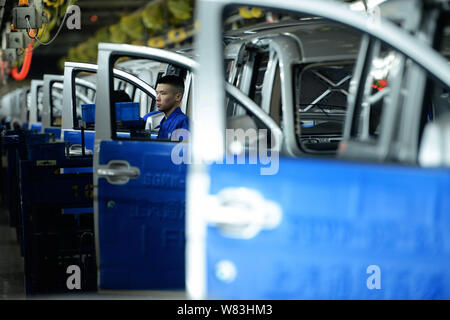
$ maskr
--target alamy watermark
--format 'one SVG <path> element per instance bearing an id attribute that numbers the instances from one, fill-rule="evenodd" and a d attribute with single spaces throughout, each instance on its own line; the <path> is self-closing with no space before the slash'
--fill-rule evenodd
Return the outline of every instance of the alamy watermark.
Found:
<path id="1" fill-rule="evenodd" d="M 369 290 L 371 290 L 375 289 L 380 290 L 381 288 L 381 270 L 379 266 L 377 265 L 371 265 L 367 267 L 366 272 L 367 274 L 371 274 L 368 278 L 366 282 L 366 285 Z"/>
<path id="2" fill-rule="evenodd" d="M 279 169 L 279 147 L 280 143 L 272 134 L 269 143 L 268 138 L 268 129 L 262 129 L 257 130 L 253 129 L 249 129 L 245 131 L 242 129 L 226 129 L 225 140 L 225 144 L 227 148 L 225 159 L 218 159 L 214 161 L 217 164 L 226 164 L 244 164 L 261 165 L 260 170 L 260 175 L 273 175 L 277 173 Z M 185 129 L 176 129 L 171 136 L 171 141 L 184 141 L 177 144 L 172 150 L 171 159 L 174 164 L 193 164 L 191 153 L 190 145 L 184 142 L 190 141 L 191 135 L 189 131 Z M 213 149 L 216 146 L 208 146 Z"/>
<path id="3" fill-rule="evenodd" d="M 79 6 L 77 5 L 72 5 L 67 8 L 66 14 L 67 16 L 66 25 L 69 30 L 74 30 L 72 29 L 80 30 L 81 28 L 81 10 Z"/>
<path id="4" fill-rule="evenodd" d="M 67 267 L 66 272 L 66 273 L 71 275 L 67 278 L 66 285 L 69 290 L 75 290 L 73 289 L 81 290 L 81 270 L 79 266 L 75 265 L 71 265 Z"/>
<path id="5" fill-rule="evenodd" d="M 66 272 L 69 275 L 66 282 L 66 285 L 69 290 L 81 290 L 81 270 L 79 266 L 75 265 L 71 265 L 67 267 Z M 375 290 L 373 289 L 380 290 L 381 288 L 381 268 L 377 265 L 371 265 L 366 268 L 366 273 L 371 275 L 366 279 L 366 285 L 369 290 Z"/>

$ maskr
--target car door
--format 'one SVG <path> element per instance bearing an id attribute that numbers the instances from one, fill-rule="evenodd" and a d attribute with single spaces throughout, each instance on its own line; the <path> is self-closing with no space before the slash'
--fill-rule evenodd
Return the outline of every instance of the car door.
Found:
<path id="1" fill-rule="evenodd" d="M 62 84 L 64 79 L 64 75 L 53 75 L 48 74 L 44 75 L 43 94 L 42 133 L 52 133 L 59 139 L 61 135 L 61 120 L 62 114 L 63 92 L 63 86 Z"/>
<path id="2" fill-rule="evenodd" d="M 111 76 L 112 62 L 115 57 L 122 56 L 150 59 L 167 63 L 192 71 L 197 66 L 193 60 L 172 52 L 145 47 L 99 43 L 96 106 L 96 119 L 94 162 L 94 187 L 97 261 L 100 289 L 134 290 L 183 289 L 185 285 L 184 224 L 186 164 L 176 165 L 171 159 L 172 150 L 178 143 L 166 141 L 121 139 L 114 129 L 114 107 L 111 103 L 111 94 L 113 83 Z"/>
<path id="3" fill-rule="evenodd" d="M 62 139 L 72 145 L 74 144 L 81 145 L 81 135 L 80 126 L 78 122 L 78 117 L 81 113 L 81 110 L 76 102 L 87 104 L 94 103 L 88 99 L 95 98 L 96 92 L 96 84 L 81 78 L 75 76 L 81 72 L 96 74 L 98 69 L 97 65 L 84 63 L 66 62 L 64 72 L 63 104 L 62 117 Z M 146 95 L 155 98 L 155 92 L 154 88 L 146 84 L 138 78 L 133 75 L 118 69 L 113 69 L 114 78 L 126 82 L 138 83 L 144 88 Z M 86 149 L 93 151 L 95 130 L 89 130 L 85 128 L 84 134 L 85 138 L 85 145 Z M 85 87 L 88 91 L 88 95 L 84 95 L 80 92 L 75 90 L 80 87 Z"/>
<path id="4" fill-rule="evenodd" d="M 31 80 L 31 88 L 30 92 L 31 96 L 30 100 L 29 130 L 38 130 L 40 133 L 42 126 L 41 121 L 39 113 L 39 107 L 42 103 L 42 95 L 39 93 L 42 89 L 43 84 L 43 80 Z"/>
<path id="5" fill-rule="evenodd" d="M 22 93 L 24 89 L 25 88 L 18 88 L 7 95 L 5 96 L 9 98 L 10 103 L 5 105 L 5 110 L 1 110 L 3 114 L 6 110 L 7 115 L 10 120 L 11 124 L 11 128 L 20 127 L 22 126 L 22 116 L 23 112 L 22 97 L 23 97 Z"/>
<path id="6" fill-rule="evenodd" d="M 21 89 L 21 90 L 19 102 L 20 104 L 20 119 L 22 127 L 23 128 L 28 128 L 28 121 L 27 117 L 28 109 L 28 97 L 30 92 L 30 88 L 31 87 L 27 86 Z"/>
<path id="7" fill-rule="evenodd" d="M 198 121 L 194 123 L 192 142 L 194 165 L 190 166 L 187 184 L 187 289 L 190 297 L 216 299 L 444 299 L 450 297 L 450 279 L 447 274 L 447 266 L 450 261 L 448 229 L 450 225 L 448 213 L 450 206 L 450 172 L 448 168 L 426 169 L 404 162 L 394 163 L 372 157 L 370 162 L 356 160 L 275 157 L 262 159 L 268 162 L 225 165 L 223 160 L 230 152 L 225 138 L 224 87 L 221 21 L 225 7 L 230 10 L 231 1 L 202 0 L 198 2 L 199 18 L 209 28 L 200 30 L 197 40 L 200 67 L 197 87 L 195 116 Z M 450 72 L 448 63 L 437 53 L 388 21 L 379 20 L 368 26 L 367 16 L 348 10 L 344 5 L 323 1 L 303 1 L 287 2 L 254 0 L 239 4 L 273 9 L 278 8 L 327 18 L 355 28 L 382 40 L 403 53 L 445 84 L 450 86 Z M 358 98 L 371 83 L 356 75 L 352 81 L 353 97 Z M 371 67 L 362 61 L 372 58 L 361 51 L 355 71 L 358 73 Z M 267 168 L 267 163 L 278 169 L 269 173 L 262 171 Z M 407 109 L 404 99 L 393 108 Z M 210 125 L 206 127 L 199 125 L 201 119 L 208 120 Z M 406 85 L 407 79 L 391 82 L 397 85 Z M 416 70 L 410 74 L 422 83 Z M 422 84 L 416 90 L 423 92 Z M 384 116 L 385 120 L 397 119 Z"/>

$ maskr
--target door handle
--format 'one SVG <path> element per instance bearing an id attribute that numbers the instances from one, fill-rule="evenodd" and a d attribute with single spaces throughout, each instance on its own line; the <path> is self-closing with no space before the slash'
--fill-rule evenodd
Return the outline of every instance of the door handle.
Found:
<path id="1" fill-rule="evenodd" d="M 137 168 L 121 169 L 109 169 L 105 168 L 103 169 L 99 169 L 98 168 L 97 173 L 99 177 L 122 177 L 135 178 L 139 176 L 139 171 Z"/>
<path id="2" fill-rule="evenodd" d="M 69 147 L 69 154 L 72 155 L 81 155 L 82 153 L 82 145 L 78 144 L 74 144 Z M 91 155 L 93 154 L 92 150 L 88 149 L 85 146 L 85 155 Z"/>
<path id="3" fill-rule="evenodd" d="M 240 188 L 226 188 L 222 190 L 216 195 L 210 195 L 207 199 L 208 214 L 205 216 L 208 223 L 218 228 L 222 235 L 233 238 L 246 239 L 251 239 L 264 230 L 269 230 L 277 228 L 281 222 L 283 213 L 281 207 L 275 202 L 265 199 L 259 191 L 252 189 L 242 187 Z"/>
<path id="4" fill-rule="evenodd" d="M 137 167 L 132 167 L 127 161 L 119 160 L 115 160 L 108 162 L 108 164 L 97 169 L 96 172 L 99 178 L 106 178 L 109 183 L 114 184 L 126 184 L 131 179 L 137 179 L 140 175 L 140 169 Z"/>

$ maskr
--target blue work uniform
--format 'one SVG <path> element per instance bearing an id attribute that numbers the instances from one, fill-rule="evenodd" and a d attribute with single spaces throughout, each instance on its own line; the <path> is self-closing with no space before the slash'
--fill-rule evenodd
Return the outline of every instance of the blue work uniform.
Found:
<path id="1" fill-rule="evenodd" d="M 157 110 L 150 112 L 143 116 L 143 121 L 146 122 L 149 117 L 155 114 L 161 113 L 161 111 Z"/>
<path id="2" fill-rule="evenodd" d="M 177 129 L 184 129 L 189 130 L 189 119 L 182 111 L 180 107 L 176 108 L 167 118 L 164 117 L 161 121 L 159 126 L 159 130 L 158 134 L 157 139 L 170 139 L 173 132 Z"/>

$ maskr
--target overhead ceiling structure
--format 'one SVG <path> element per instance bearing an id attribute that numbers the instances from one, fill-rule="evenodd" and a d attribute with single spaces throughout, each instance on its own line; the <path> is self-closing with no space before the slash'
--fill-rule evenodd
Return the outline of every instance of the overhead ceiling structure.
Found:
<path id="1" fill-rule="evenodd" d="M 129 14 L 143 8 L 154 1 L 144 0 L 66 0 L 60 2 L 76 4 L 80 9 L 81 29 L 77 29 L 69 30 L 66 25 L 62 26 L 61 30 L 58 35 L 50 45 L 40 45 L 33 50 L 31 65 L 28 75 L 25 79 L 39 78 L 45 73 L 62 73 L 57 64 L 58 60 L 67 55 L 69 49 L 85 41 L 97 31 L 103 27 L 112 25 L 118 23 L 123 15 Z M 18 6 L 19 0 L 0 0 L 0 35 L 4 32 L 8 31 L 12 16 L 12 10 Z M 0 93 L 4 93 L 5 89 L 8 91 L 18 85 L 25 85 L 12 80 L 8 81 L 0 81 Z M 63 18 L 59 18 L 56 25 L 50 32 L 50 39 L 55 35 Z M 2 40 L 0 36 L 0 51 L 2 48 Z M 48 2 L 56 3 L 60 0 L 52 0 Z M 18 50 L 18 55 L 20 56 L 22 50 Z"/>
<path id="2" fill-rule="evenodd" d="M 57 63 L 63 57 L 67 59 L 69 49 L 77 46 L 87 41 L 101 28 L 111 26 L 119 23 L 122 17 L 139 11 L 156 3 L 166 3 L 184 0 L 43 0 L 47 7 L 51 3 L 75 3 L 80 9 L 81 29 L 75 29 L 69 30 L 64 24 L 58 35 L 50 45 L 40 45 L 34 49 L 30 71 L 28 78 L 40 77 L 45 73 L 61 73 Z M 0 0 L 0 4 L 4 3 L 4 12 L 3 23 L 0 27 L 1 31 L 7 28 L 11 14 L 12 9 L 18 5 L 19 0 Z M 62 21 L 62 17 L 57 20 L 50 34 L 50 39 L 55 35 Z M 339 0 L 346 2 L 362 2 L 353 0 Z M 376 1 L 380 0 L 366 0 L 365 2 Z M 62 16 L 62 10 L 58 13 Z"/>
<path id="3" fill-rule="evenodd" d="M 99 29 L 105 26 L 109 26 L 118 23 L 123 15 L 135 12 L 147 6 L 153 2 L 161 2 L 153 0 L 78 0 L 74 3 L 79 6 L 81 10 L 81 30 L 69 30 L 64 26 L 60 33 L 51 46 L 40 46 L 34 53 L 35 56 L 65 56 L 70 48 L 86 40 L 90 37 Z M 6 0 L 6 6 L 12 7 L 17 0 Z M 8 10 L 6 10 L 4 20 L 7 21 Z M 355 2 L 351 0 L 341 0 L 347 2 Z M 52 33 L 53 35 L 56 31 L 55 29 Z"/>
<path id="4" fill-rule="evenodd" d="M 98 30 L 103 27 L 115 24 L 120 21 L 121 16 L 138 11 L 156 2 L 167 2 L 167 0 L 79 0 L 75 3 L 81 8 L 81 30 L 70 30 L 63 28 L 57 39 L 53 42 L 51 46 L 41 46 L 34 52 L 35 56 L 57 56 L 59 57 L 66 56 L 69 49 L 87 40 Z M 353 0 L 340 0 L 344 2 L 362 2 Z"/>
<path id="5" fill-rule="evenodd" d="M 93 37 L 97 37 L 97 31 L 106 29 L 107 34 L 113 33 L 111 26 L 133 26 L 134 21 L 128 18 L 132 16 L 142 19 L 141 14 L 144 9 L 156 5 L 161 6 L 164 19 L 164 30 L 170 23 L 173 27 L 173 21 L 180 21 L 184 20 L 171 20 L 167 13 L 169 9 L 180 12 L 180 8 L 186 8 L 183 2 L 190 3 L 191 11 L 194 0 L 76 0 L 21 0 L 21 2 L 29 2 L 31 6 L 43 1 L 46 9 L 51 10 L 48 24 L 44 23 L 34 44 L 30 74 L 27 78 L 38 76 L 43 73 L 60 73 L 62 60 L 70 58 L 74 61 L 94 62 L 92 55 L 93 46 L 98 40 L 91 41 Z M 0 7 L 4 5 L 4 18 L 0 28 L 1 33 L 7 32 L 13 16 L 13 10 L 19 5 L 19 0 L 0 0 Z M 70 29 L 66 26 L 67 20 L 71 19 L 72 13 L 67 14 L 66 22 L 62 24 L 64 12 L 71 3 L 79 7 L 80 15 L 80 28 Z M 3 55 L 3 60 L 9 61 L 7 66 L 12 67 L 14 61 L 21 64 L 25 50 L 19 49 L 14 57 Z M 70 49 L 76 49 L 81 56 L 85 56 L 84 52 L 89 54 L 89 61 L 68 55 Z M 48 45 L 37 44 L 37 39 L 47 42 L 57 34 L 53 41 Z M 112 40 L 109 36 L 101 42 L 117 42 L 122 44 L 121 40 Z M 125 37 L 123 43 L 131 43 L 130 37 Z M 82 45 L 89 41 L 88 50 Z M 145 12 L 152 14 L 152 9 Z M 119 34 L 124 30 L 118 30 Z"/>
<path id="6" fill-rule="evenodd" d="M 81 15 L 81 30 L 70 30 L 66 27 L 63 27 L 60 33 L 51 46 L 41 46 L 34 51 L 35 56 L 56 56 L 61 57 L 66 55 L 69 49 L 86 40 L 94 34 L 100 28 L 118 23 L 122 15 L 132 13 L 141 9 L 153 1 L 145 0 L 79 0 L 75 3 L 80 7 Z M 51 33 L 56 33 L 56 30 Z"/>

